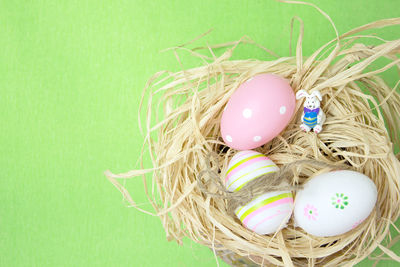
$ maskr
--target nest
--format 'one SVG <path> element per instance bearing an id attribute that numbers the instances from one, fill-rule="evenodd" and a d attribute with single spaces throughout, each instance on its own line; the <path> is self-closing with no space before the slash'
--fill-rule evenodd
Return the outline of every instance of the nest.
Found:
<path id="1" fill-rule="evenodd" d="M 151 213 L 138 207 L 120 180 L 142 175 L 147 197 L 156 212 L 152 213 L 160 218 L 168 239 L 180 242 L 185 236 L 212 249 L 217 254 L 235 266 L 245 262 L 268 266 L 322 266 L 353 265 L 369 255 L 378 247 L 393 258 L 400 259 L 387 248 L 398 239 L 391 237 L 389 231 L 400 214 L 400 167 L 398 149 L 400 142 L 400 96 L 397 90 L 398 83 L 391 89 L 378 74 L 392 67 L 400 68 L 399 52 L 400 40 L 387 41 L 374 36 L 360 35 L 364 30 L 400 24 L 400 19 L 390 19 L 375 22 L 353 30 L 331 41 L 306 58 L 302 54 L 302 23 L 295 56 L 279 58 L 270 61 L 248 60 L 230 60 L 232 53 L 237 46 L 243 43 L 254 43 L 247 38 L 227 44 L 189 49 L 183 46 L 174 49 L 184 49 L 204 61 L 204 66 L 175 72 L 160 72 L 151 79 L 146 87 L 142 104 L 147 99 L 145 130 L 145 139 L 142 156 L 143 161 L 144 148 L 148 147 L 153 168 L 136 170 L 123 174 L 107 173 L 108 178 L 119 189 L 130 204 L 143 212 Z M 272 73 L 289 80 L 295 92 L 301 89 L 308 91 L 319 90 L 323 96 L 322 106 L 327 118 L 323 131 L 319 134 L 302 132 L 299 127 L 302 110 L 301 102 L 297 104 L 295 115 L 285 130 L 270 142 L 255 150 L 268 155 L 279 167 L 298 160 L 312 159 L 332 164 L 343 164 L 370 177 L 378 188 L 377 206 L 368 218 L 355 229 L 340 236 L 328 237 L 315 237 L 294 226 L 292 219 L 286 228 L 272 235 L 261 236 L 247 229 L 235 218 L 228 215 L 226 199 L 213 197 L 202 192 L 197 183 L 197 175 L 207 167 L 210 152 L 216 152 L 219 163 L 210 165 L 222 178 L 229 161 L 236 152 L 224 144 L 220 135 L 220 119 L 225 105 L 238 86 L 251 77 L 261 73 Z M 300 184 L 318 174 L 330 170 L 325 167 L 303 166 L 292 180 L 293 185 Z M 359 41 L 367 38 L 373 39 L 378 45 L 366 45 Z M 214 184 L 205 182 L 210 192 L 219 192 Z M 152 173 L 152 189 L 148 188 L 147 173 Z M 385 59 L 383 66 L 370 65 L 381 58 Z M 223 49 L 223 55 L 215 56 L 214 49 Z"/>

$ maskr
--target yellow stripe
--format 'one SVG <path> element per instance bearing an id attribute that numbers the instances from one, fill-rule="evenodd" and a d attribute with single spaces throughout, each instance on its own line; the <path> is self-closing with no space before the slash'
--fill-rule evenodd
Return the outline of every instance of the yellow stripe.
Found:
<path id="1" fill-rule="evenodd" d="M 266 174 L 272 173 L 278 171 L 276 170 L 268 172 L 267 172 L 258 176 L 255 177 L 249 180 L 245 183 L 241 185 L 233 191 L 238 191 L 249 182 Z"/>
<path id="2" fill-rule="evenodd" d="M 244 209 L 245 206 L 242 206 L 239 210 L 235 212 L 237 216 L 239 213 L 240 215 L 240 211 L 243 209 Z"/>
<path id="3" fill-rule="evenodd" d="M 255 158 L 262 157 L 266 157 L 262 154 L 258 154 L 253 156 L 252 156 L 242 160 L 233 165 L 227 172 L 226 175 L 227 175 L 234 169 L 241 164 L 243 164 L 245 162 Z"/>
<path id="4" fill-rule="evenodd" d="M 246 173 L 239 177 L 228 186 L 228 188 L 234 183 L 243 177 L 247 175 L 251 175 L 250 174 L 255 172 L 261 169 L 275 166 L 277 165 L 267 165 L 269 166 L 264 166 L 250 172 Z"/>
<path id="5" fill-rule="evenodd" d="M 278 195 L 264 200 L 261 202 L 257 203 L 251 207 L 245 212 L 240 216 L 240 220 L 242 221 L 251 213 L 259 208 L 276 201 L 284 198 L 291 197 L 292 197 L 292 194 L 290 193 L 285 193 Z M 239 212 L 235 213 L 238 214 Z"/>
<path id="6" fill-rule="evenodd" d="M 304 117 L 304 121 L 305 120 L 309 122 L 315 121 L 318 119 L 316 118 L 310 118 Z"/>

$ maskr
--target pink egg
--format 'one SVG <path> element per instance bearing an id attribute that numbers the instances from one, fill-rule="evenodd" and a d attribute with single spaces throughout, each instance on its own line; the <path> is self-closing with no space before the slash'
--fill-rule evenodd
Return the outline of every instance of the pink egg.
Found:
<path id="1" fill-rule="evenodd" d="M 295 108 L 295 96 L 292 88 L 286 80 L 276 75 L 270 74 L 259 74 L 240 85 L 230 98 L 222 115 L 221 124 L 221 132 L 224 142 L 229 146 L 235 149 L 242 150 L 246 150 L 259 147 L 268 142 L 278 135 L 288 124 L 293 115 Z"/>

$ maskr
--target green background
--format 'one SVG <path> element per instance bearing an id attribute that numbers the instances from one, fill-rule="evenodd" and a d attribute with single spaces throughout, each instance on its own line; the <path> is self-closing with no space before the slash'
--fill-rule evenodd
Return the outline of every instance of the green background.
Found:
<path id="1" fill-rule="evenodd" d="M 186 240 L 184 247 L 168 241 L 158 219 L 126 207 L 119 192 L 105 178 L 103 171 L 123 172 L 138 167 L 136 163 L 143 139 L 138 130 L 137 111 L 142 88 L 153 73 L 163 69 L 178 70 L 179 66 L 172 53 L 159 53 L 162 49 L 184 43 L 212 28 L 213 32 L 203 39 L 212 44 L 236 40 L 246 34 L 283 57 L 289 54 L 289 38 L 290 20 L 295 14 L 305 20 L 304 54 L 309 55 L 321 45 L 334 37 L 334 32 L 326 19 L 311 7 L 285 4 L 272 1 L 183 1 L 47 1 L 0 1 L 0 238 L 0 266 L 215 266 L 215 261 L 210 250 Z M 329 14 L 341 33 L 374 20 L 399 16 L 399 1 L 391 0 L 369 1 L 325 1 L 318 1 L 318 6 Z M 145 201 L 141 183 L 133 181 L 133 197 L 145 208 L 151 208 Z M 268 59 L 261 50 L 239 50 L 237 57 Z M 385 38 L 392 39 L 400 37 L 399 26 L 380 31 Z M 198 64 L 196 60 L 186 59 L 185 66 Z M 378 266 L 394 266 L 398 265 L 385 261 Z M 359 266 L 371 266 L 372 262 L 365 262 Z"/>

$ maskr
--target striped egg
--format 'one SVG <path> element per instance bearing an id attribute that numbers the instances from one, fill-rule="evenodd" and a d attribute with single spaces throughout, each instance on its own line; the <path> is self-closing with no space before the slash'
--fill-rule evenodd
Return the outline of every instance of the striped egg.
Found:
<path id="1" fill-rule="evenodd" d="M 271 234 L 285 227 L 292 213 L 293 207 L 293 197 L 291 191 L 277 191 L 263 194 L 255 198 L 245 205 L 237 208 L 235 212 L 238 217 L 245 227 L 259 234 Z M 230 192 L 238 191 L 249 182 L 265 174 L 272 173 L 278 171 L 279 169 L 274 162 L 264 155 L 255 151 L 247 150 L 238 152 L 231 160 L 228 166 L 225 181 L 226 187 Z"/>

